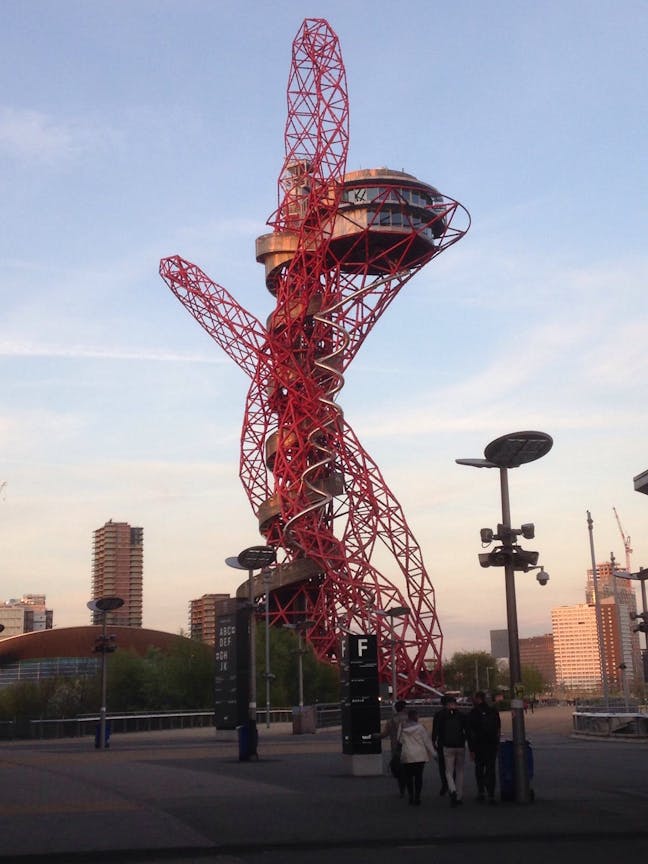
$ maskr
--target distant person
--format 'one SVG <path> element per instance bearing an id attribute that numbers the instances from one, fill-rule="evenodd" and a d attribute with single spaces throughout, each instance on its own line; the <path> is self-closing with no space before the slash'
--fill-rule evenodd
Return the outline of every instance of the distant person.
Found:
<path id="1" fill-rule="evenodd" d="M 401 752 L 402 746 L 399 739 L 400 728 L 407 719 L 406 708 L 406 702 L 402 700 L 397 700 L 394 706 L 394 712 L 384 725 L 381 731 L 381 739 L 389 737 L 390 741 L 390 755 L 389 768 L 393 777 L 397 780 L 400 796 L 404 797 L 406 786 L 405 776 L 401 762 Z"/>
<path id="2" fill-rule="evenodd" d="M 440 710 L 434 714 L 432 728 L 432 743 L 437 755 L 439 776 L 441 783 L 439 794 L 442 796 L 448 793 L 448 786 L 446 778 L 446 774 L 445 761 L 443 753 L 443 745 L 439 743 L 438 728 Z M 441 711 L 446 705 L 446 696 L 441 696 Z"/>
<path id="3" fill-rule="evenodd" d="M 467 738 L 467 723 L 466 716 L 459 711 L 455 697 L 447 695 L 445 707 L 437 715 L 437 726 L 435 743 L 437 748 L 442 748 L 445 764 L 445 774 L 447 786 L 450 791 L 450 803 L 453 808 L 461 805 L 463 801 L 463 787 L 465 756 L 465 749 Z"/>
<path id="4" fill-rule="evenodd" d="M 468 716 L 468 742 L 470 753 L 475 765 L 475 777 L 478 791 L 477 800 L 481 802 L 485 801 L 485 792 L 488 796 L 489 804 L 495 804 L 496 764 L 501 732 L 501 721 L 499 713 L 494 706 L 488 704 L 484 692 L 480 691 L 473 696 L 473 707 Z"/>
<path id="5" fill-rule="evenodd" d="M 399 739 L 402 745 L 401 758 L 410 805 L 420 805 L 424 767 L 426 762 L 433 758 L 434 751 L 428 731 L 418 720 L 418 715 L 416 709 L 409 709 L 407 713 L 407 719 L 401 726 L 399 733 Z"/>

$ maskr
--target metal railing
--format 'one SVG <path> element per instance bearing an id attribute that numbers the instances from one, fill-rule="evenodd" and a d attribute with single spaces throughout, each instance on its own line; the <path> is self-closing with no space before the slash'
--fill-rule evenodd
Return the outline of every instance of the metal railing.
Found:
<path id="1" fill-rule="evenodd" d="M 199 728 L 213 725 L 213 711 L 188 711 L 186 712 L 172 712 L 107 714 L 107 720 L 110 724 L 111 733 L 137 732 L 184 728 Z M 85 715 L 73 718 L 35 719 L 30 721 L 30 738 L 49 738 L 78 737 L 95 735 L 100 715 Z"/>
<path id="2" fill-rule="evenodd" d="M 611 697 L 606 703 L 600 699 L 580 699 L 575 701 L 574 706 L 575 713 L 602 713 L 607 714 L 626 713 L 645 713 L 647 706 L 640 703 L 635 699 L 631 699 L 626 703 L 623 698 Z"/>
<path id="3" fill-rule="evenodd" d="M 196 710 L 192 711 L 114 713 L 107 716 L 112 734 L 180 729 L 209 727 L 214 725 L 214 710 Z M 17 724 L 12 721 L 0 721 L 0 738 L 28 737 L 42 739 L 94 736 L 100 719 L 98 713 L 66 718 L 43 718 L 33 719 L 24 724 Z M 341 725 L 341 703 L 314 704 L 316 729 L 323 729 Z M 289 723 L 293 721 L 293 708 L 272 708 L 269 714 L 270 724 Z M 417 705 L 419 716 L 431 716 L 438 710 L 439 706 Z M 384 720 L 391 716 L 392 708 L 390 704 L 382 704 L 380 719 Z M 266 709 L 260 708 L 257 712 L 257 723 L 260 728 L 266 721 Z"/>
<path id="4" fill-rule="evenodd" d="M 572 715 L 573 719 L 573 733 L 577 735 L 608 738 L 621 740 L 626 739 L 648 738 L 648 714 L 642 713 L 626 713 L 622 711 L 607 713 L 599 711 L 591 712 L 576 712 Z"/>
<path id="5" fill-rule="evenodd" d="M 214 710 L 202 711 L 192 711 L 120 713 L 107 715 L 107 720 L 110 724 L 111 734 L 209 727 L 214 725 Z M 37 719 L 30 720 L 28 736 L 32 738 L 48 739 L 72 737 L 95 736 L 100 717 L 96 714 L 69 718 Z M 316 704 L 316 728 L 326 728 L 341 724 L 341 709 L 339 704 Z M 292 722 L 293 717 L 293 708 L 276 708 L 269 711 L 271 724 Z M 260 727 L 266 720 L 266 709 L 258 709 L 257 714 L 257 723 Z M 11 728 L 11 737 L 14 737 L 14 725 L 10 720 Z M 0 736 L 3 729 L 0 725 Z"/>

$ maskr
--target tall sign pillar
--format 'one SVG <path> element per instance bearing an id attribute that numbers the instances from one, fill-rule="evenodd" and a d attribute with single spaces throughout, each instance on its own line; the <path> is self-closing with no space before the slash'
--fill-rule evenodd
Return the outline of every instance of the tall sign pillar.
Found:
<path id="1" fill-rule="evenodd" d="M 215 728 L 220 729 L 234 729 L 245 724 L 248 714 L 250 649 L 248 636 L 250 611 L 246 604 L 231 598 L 216 602 L 215 666 L 214 688 L 215 692 Z"/>
<path id="2" fill-rule="evenodd" d="M 342 729 L 343 755 L 347 757 L 350 773 L 357 776 L 382 775 L 382 758 L 380 732 L 380 710 L 377 639 L 375 635 L 349 634 L 343 644 L 341 687 Z"/>

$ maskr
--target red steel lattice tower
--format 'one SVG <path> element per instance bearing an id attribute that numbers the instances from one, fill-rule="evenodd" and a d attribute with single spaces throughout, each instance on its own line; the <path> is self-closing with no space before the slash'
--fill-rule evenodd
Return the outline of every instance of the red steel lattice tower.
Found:
<path id="1" fill-rule="evenodd" d="M 465 234 L 470 220 L 463 206 L 407 173 L 382 168 L 345 173 L 348 144 L 348 102 L 345 73 L 337 37 L 324 19 L 306 19 L 293 43 L 285 134 L 285 157 L 278 181 L 278 208 L 267 222 L 273 231 L 256 239 L 256 258 L 264 266 L 266 287 L 276 302 L 265 327 L 193 264 L 176 255 L 162 260 L 159 271 L 177 298 L 250 378 L 241 438 L 240 476 L 266 543 L 277 548 L 279 564 L 273 569 L 268 589 L 259 577 L 256 598 L 268 591 L 273 626 L 309 619 L 308 639 L 319 659 L 338 661 L 342 635 L 348 631 L 374 632 L 378 635 L 380 676 L 390 681 L 394 652 L 398 695 L 412 694 L 418 682 L 430 685 L 440 682 L 442 635 L 435 608 L 434 590 L 425 568 L 419 546 L 380 471 L 347 424 L 337 399 L 348 367 L 371 329 L 404 285 L 422 266 Z M 400 619 L 384 613 L 396 607 L 408 607 L 409 615 Z M 377 558 L 390 560 L 391 579 L 378 568 Z M 238 592 L 246 597 L 247 583 Z"/>

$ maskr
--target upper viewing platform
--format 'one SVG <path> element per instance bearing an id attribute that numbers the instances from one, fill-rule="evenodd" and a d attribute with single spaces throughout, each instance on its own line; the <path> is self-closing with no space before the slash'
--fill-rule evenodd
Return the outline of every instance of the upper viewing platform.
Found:
<path id="1" fill-rule="evenodd" d="M 407 242 L 407 252 L 403 255 L 402 248 L 398 253 L 403 271 L 420 264 L 434 253 L 437 241 L 442 237 L 446 229 L 445 214 L 455 206 L 455 202 L 446 202 L 435 188 L 423 183 L 411 174 L 384 168 L 354 171 L 345 176 L 341 199 L 332 232 L 330 247 L 330 265 L 339 263 L 343 272 L 365 272 L 376 275 L 391 271 L 395 247 Z"/>
<path id="2" fill-rule="evenodd" d="M 329 244 L 327 263 L 331 268 L 339 267 L 342 272 L 378 275 L 392 268 L 394 247 L 407 243 L 407 251 L 397 253 L 403 270 L 418 266 L 433 255 L 448 226 L 449 218 L 457 207 L 456 202 L 443 196 L 433 187 L 424 183 L 411 174 L 386 168 L 355 170 L 345 175 L 339 204 L 332 227 L 327 237 Z M 267 287 L 273 294 L 276 290 L 276 280 L 296 252 L 299 234 L 295 231 L 282 231 L 260 236 L 256 242 L 256 259 L 265 265 Z M 295 207 L 301 206 L 304 214 L 308 203 L 309 188 L 306 177 L 302 175 L 295 189 Z"/>

